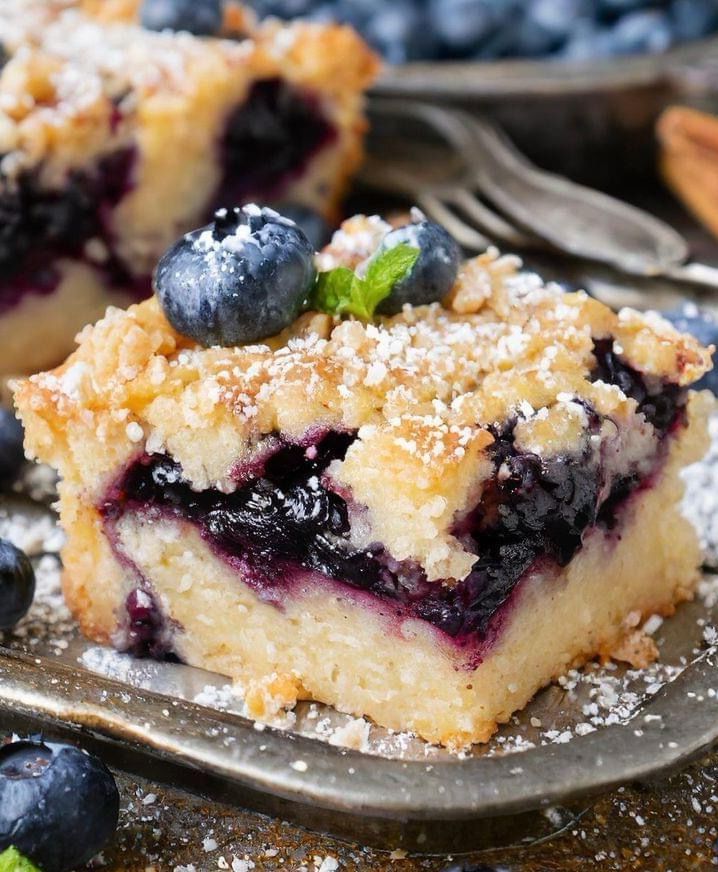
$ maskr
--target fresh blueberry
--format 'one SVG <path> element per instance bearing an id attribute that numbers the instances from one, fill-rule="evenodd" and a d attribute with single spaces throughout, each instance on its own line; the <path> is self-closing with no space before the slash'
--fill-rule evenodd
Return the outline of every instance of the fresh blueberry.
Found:
<path id="1" fill-rule="evenodd" d="M 26 554 L 17 548 L 7 540 L 0 539 L 0 630 L 11 629 L 27 612 L 32 602 L 35 589 L 35 575 L 31 564 Z"/>
<path id="2" fill-rule="evenodd" d="M 16 477 L 24 461 L 23 439 L 24 435 L 22 426 L 20 422 L 10 409 L 0 406 L 0 484 L 7 483 Z"/>
<path id="3" fill-rule="evenodd" d="M 666 12 L 655 9 L 634 12 L 621 17 L 614 26 L 611 33 L 612 50 L 615 55 L 623 55 L 645 53 L 660 53 L 669 48 L 674 39 L 670 21 Z"/>
<path id="4" fill-rule="evenodd" d="M 303 231 L 316 251 L 324 247 L 329 241 L 331 237 L 331 230 L 324 217 L 311 208 L 295 203 L 282 203 L 277 206 L 277 210 L 285 217 L 295 222 L 298 227 Z"/>
<path id="5" fill-rule="evenodd" d="M 615 54 L 615 48 L 612 37 L 612 28 L 599 24 L 587 19 L 577 23 L 565 44 L 558 52 L 558 56 L 570 61 L 582 62 L 594 59 L 607 58 Z"/>
<path id="6" fill-rule="evenodd" d="M 382 241 L 379 251 L 383 251 L 401 244 L 407 244 L 420 250 L 419 256 L 408 275 L 395 285 L 390 296 L 377 308 L 381 314 L 393 314 L 400 311 L 404 304 L 421 305 L 441 300 L 449 291 L 455 282 L 461 261 L 461 251 L 457 243 L 441 225 L 425 220 L 421 220 L 398 228 L 389 232 Z"/>
<path id="7" fill-rule="evenodd" d="M 718 0 L 674 0 L 671 6 L 670 14 L 673 28 L 678 40 L 687 40 L 696 39 L 715 31 L 718 27 Z"/>
<path id="8" fill-rule="evenodd" d="M 363 33 L 369 22 L 387 5 L 386 0 L 323 0 L 315 9 L 311 17 L 326 20 L 333 19 L 351 25 Z"/>
<path id="9" fill-rule="evenodd" d="M 551 56 L 586 59 L 632 53 L 662 51 L 676 39 L 693 39 L 718 30 L 717 0 L 623 0 L 395 0 L 391 3 L 381 0 L 253 0 L 259 15 L 272 14 L 284 18 L 306 17 L 323 21 L 337 20 L 352 25 L 392 63 L 439 57 L 490 59 L 519 56 Z"/>
<path id="10" fill-rule="evenodd" d="M 475 51 L 479 45 L 491 35 L 499 24 L 497 13 L 490 3 L 475 2 L 475 0 L 429 0 L 428 8 L 430 24 L 439 38 L 447 55 L 454 56 L 466 55 Z"/>
<path id="11" fill-rule="evenodd" d="M 597 5 L 599 15 L 615 18 L 652 5 L 653 0 L 599 0 Z"/>
<path id="12" fill-rule="evenodd" d="M 10 742 L 0 747 L 0 851 L 12 846 L 47 872 L 66 872 L 87 862 L 102 849 L 116 829 L 119 810 L 119 796 L 113 776 L 101 761 L 73 746 L 29 739 Z"/>
<path id="13" fill-rule="evenodd" d="M 427 19 L 424 9 L 408 0 L 392 0 L 391 4 L 386 2 L 370 19 L 362 29 L 362 33 L 372 47 L 379 51 L 389 63 L 399 64 L 414 60 L 431 58 L 435 52 L 434 32 Z"/>
<path id="14" fill-rule="evenodd" d="M 221 209 L 216 212 L 214 223 L 184 236 L 160 259 L 155 276 L 156 292 L 168 320 L 181 333 L 208 347 L 213 345 L 232 346 L 254 342 L 275 335 L 294 321 L 310 291 L 316 276 L 313 261 L 314 249 L 304 233 L 293 222 L 270 209 L 249 205 L 241 208 Z"/>
<path id="15" fill-rule="evenodd" d="M 677 330 L 693 335 L 700 342 L 704 345 L 713 345 L 718 347 L 718 319 L 708 311 L 701 309 L 692 303 L 686 303 L 680 308 L 662 313 L 665 318 L 670 321 Z M 718 396 L 718 370 L 714 368 L 692 387 L 702 389 L 707 388 Z M 718 360 L 714 354 L 714 367 L 718 365 Z"/>
<path id="16" fill-rule="evenodd" d="M 141 24 L 147 29 L 157 31 L 167 30 L 176 31 L 186 31 L 199 36 L 215 35 L 219 32 L 223 19 L 223 0 L 143 0 L 140 13 Z"/>
<path id="17" fill-rule="evenodd" d="M 516 37 L 513 47 L 513 53 L 524 56 L 540 56 L 552 53 L 560 48 L 574 32 L 579 22 L 591 20 L 591 0 L 532 0 L 526 7 L 524 14 L 519 23 L 513 25 Z"/>
<path id="18" fill-rule="evenodd" d="M 287 20 L 310 15 L 317 5 L 316 0 L 253 0 L 251 5 L 260 17 L 272 16 Z"/>

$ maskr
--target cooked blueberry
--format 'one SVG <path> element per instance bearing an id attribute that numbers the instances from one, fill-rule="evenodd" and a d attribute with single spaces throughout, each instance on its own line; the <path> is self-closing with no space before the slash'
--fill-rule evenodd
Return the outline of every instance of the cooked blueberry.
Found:
<path id="1" fill-rule="evenodd" d="M 315 154 L 337 136 L 336 128 L 329 123 L 313 92 L 291 86 L 283 79 L 275 77 L 254 82 L 244 100 L 228 117 L 225 132 L 220 147 L 224 175 L 219 186 L 220 196 L 216 206 L 228 206 L 248 201 L 260 191 L 263 199 L 274 200 L 281 197 L 289 182 L 301 173 Z"/>
<path id="2" fill-rule="evenodd" d="M 380 251 L 404 244 L 420 249 L 420 254 L 408 275 L 394 286 L 391 294 L 378 308 L 379 313 L 388 314 L 399 312 L 404 304 L 421 305 L 441 300 L 449 291 L 455 282 L 461 260 L 461 250 L 456 242 L 443 227 L 433 222 L 422 220 L 398 228 L 389 232 L 384 238 L 380 247 Z"/>
<path id="3" fill-rule="evenodd" d="M 223 18 L 223 0 L 143 0 L 140 13 L 141 23 L 147 29 L 157 31 L 167 30 L 176 31 L 185 31 L 200 36 L 214 35 L 220 30 Z"/>
<path id="4" fill-rule="evenodd" d="M 94 237 L 104 239 L 112 252 L 114 246 L 108 235 L 106 214 L 133 186 L 135 151 L 130 146 L 109 154 L 90 169 L 70 171 L 63 187 L 58 190 L 43 188 L 39 185 L 37 173 L 20 172 L 11 187 L 4 187 L 0 192 L 0 314 L 14 306 L 26 293 L 49 294 L 58 286 L 61 276 L 52 264 L 57 257 L 81 257 L 87 241 Z M 112 258 L 110 279 L 127 280 L 127 273 L 117 256 Z"/>
<path id="5" fill-rule="evenodd" d="M 0 747 L 0 851 L 12 846 L 47 872 L 66 872 L 87 862 L 102 849 L 116 829 L 119 810 L 119 796 L 113 776 L 100 760 L 73 746 L 29 739 L 10 742 Z"/>
<path id="6" fill-rule="evenodd" d="M 181 333 L 208 347 L 213 345 L 230 346 L 254 342 L 275 335 L 294 321 L 305 301 L 314 282 L 313 248 L 306 236 L 294 223 L 270 209 L 251 206 L 217 211 L 213 224 L 188 234 L 178 241 L 160 260 L 155 277 L 156 292 L 168 320 Z"/>
<path id="7" fill-rule="evenodd" d="M 26 554 L 17 548 L 7 540 L 0 539 L 0 630 L 11 629 L 27 612 L 32 602 L 35 589 L 35 575 L 31 564 Z"/>
<path id="8" fill-rule="evenodd" d="M 23 439 L 24 435 L 21 423 L 10 409 L 0 406 L 0 485 L 8 482 L 16 477 L 24 461 Z"/>
<path id="9" fill-rule="evenodd" d="M 125 649 L 138 657 L 149 655 L 159 659 L 166 657 L 169 653 L 168 636 L 164 619 L 153 596 L 148 592 L 140 588 L 135 588 L 128 595 L 125 602 L 128 623 L 127 628 Z"/>
<path id="10" fill-rule="evenodd" d="M 600 380 L 617 386 L 628 396 L 636 400 L 638 405 L 638 411 L 644 414 L 647 420 L 659 430 L 664 432 L 675 418 L 680 404 L 684 398 L 685 392 L 679 386 L 669 383 L 662 384 L 659 389 L 652 392 L 640 373 L 632 368 L 615 353 L 612 339 L 608 338 L 594 341 L 594 355 L 597 363 L 591 374 L 592 380 Z"/>

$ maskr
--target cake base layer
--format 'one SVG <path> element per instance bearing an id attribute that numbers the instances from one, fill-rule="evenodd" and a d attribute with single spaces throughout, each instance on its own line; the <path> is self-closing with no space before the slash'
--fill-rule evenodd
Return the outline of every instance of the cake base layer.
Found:
<path id="1" fill-rule="evenodd" d="M 80 261 L 60 260 L 54 265 L 61 278 L 52 292 L 45 294 L 27 293 L 19 303 L 0 316 L 0 377 L 34 372 L 55 364 L 72 350 L 76 334 L 87 324 L 102 316 L 109 305 L 121 307 L 132 303 L 133 295 L 120 289 L 109 289 L 101 272 Z"/>
<path id="2" fill-rule="evenodd" d="M 706 398 L 698 394 L 691 399 L 688 426 L 670 438 L 668 457 L 654 480 L 628 498 L 614 531 L 594 528 L 566 568 L 548 567 L 524 577 L 500 615 L 493 643 L 482 651 L 479 666 L 468 668 L 471 653 L 421 620 L 397 620 L 389 607 L 372 596 L 333 582 L 294 591 L 281 608 L 261 601 L 226 562 L 214 554 L 191 524 L 166 519 L 150 522 L 141 515 L 126 514 L 116 526 L 117 541 L 110 545 L 97 511 L 68 493 L 63 500 L 65 521 L 75 532 L 66 552 L 65 594 L 88 635 L 100 641 L 119 641 L 127 631 L 124 602 L 142 578 L 157 600 L 173 650 L 187 663 L 230 676 L 246 688 L 250 711 L 260 719 L 302 697 L 315 699 L 397 730 L 411 730 L 428 740 L 456 746 L 485 740 L 538 690 L 572 666 L 616 650 L 641 616 L 671 613 L 677 603 L 691 597 L 700 560 L 697 536 L 678 510 L 682 489 L 679 471 L 704 452 Z"/>

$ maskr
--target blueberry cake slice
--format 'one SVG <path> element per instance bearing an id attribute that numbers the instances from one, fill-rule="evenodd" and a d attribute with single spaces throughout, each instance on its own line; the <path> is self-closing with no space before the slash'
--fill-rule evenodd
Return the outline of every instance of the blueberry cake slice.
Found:
<path id="1" fill-rule="evenodd" d="M 450 746 L 485 740 L 541 687 L 570 667 L 598 655 L 648 661 L 655 653 L 635 629 L 644 615 L 669 614 L 694 591 L 700 557 L 696 534 L 680 513 L 680 470 L 704 452 L 709 395 L 688 390 L 710 367 L 710 351 L 656 315 L 613 311 L 581 292 L 568 294 L 520 271 L 517 259 L 491 251 L 463 263 L 449 234 L 416 213 L 408 224 L 393 228 L 378 218 L 354 217 L 316 257 L 298 227 L 270 210 L 250 206 L 218 212 L 213 224 L 185 236 L 162 258 L 156 273 L 157 297 L 123 311 L 114 309 L 82 334 L 79 348 L 61 367 L 18 384 L 16 396 L 31 454 L 57 467 L 62 475 L 60 511 L 69 538 L 65 553 L 65 593 L 87 636 L 142 655 L 169 656 L 233 677 L 245 688 L 251 712 L 260 718 L 307 697 Z"/>
<path id="2" fill-rule="evenodd" d="M 0 374 L 26 372 L 57 363 L 71 350 L 74 333 L 103 313 L 108 303 L 122 306 L 151 294 L 150 273 L 158 258 L 177 235 L 207 220 L 217 206 L 258 198 L 266 202 L 289 202 L 331 219 L 360 157 L 363 131 L 362 93 L 376 72 L 375 58 L 351 29 L 335 25 L 268 22 L 258 25 L 237 4 L 227 4 L 225 29 L 234 39 L 195 36 L 186 32 L 152 31 L 140 25 L 137 4 L 126 0 L 3 0 L 0 16 L 1 71 L 0 76 Z"/>

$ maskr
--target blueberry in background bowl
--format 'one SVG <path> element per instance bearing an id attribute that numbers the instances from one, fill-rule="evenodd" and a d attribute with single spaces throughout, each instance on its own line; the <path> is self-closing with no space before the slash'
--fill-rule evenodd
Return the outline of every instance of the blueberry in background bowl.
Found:
<path id="1" fill-rule="evenodd" d="M 205 346 L 234 346 L 258 341 L 277 334 L 294 321 L 309 295 L 315 280 L 314 249 L 304 233 L 295 223 L 270 209 L 250 205 L 240 208 L 217 210 L 213 224 L 185 235 L 161 258 L 155 274 L 155 290 L 167 318 L 176 330 Z"/>
<path id="2" fill-rule="evenodd" d="M 0 487 L 9 483 L 16 478 L 24 461 L 24 454 L 23 443 L 24 435 L 22 425 L 11 409 L 0 405 Z"/>
<path id="3" fill-rule="evenodd" d="M 113 776 L 100 760 L 71 745 L 46 742 L 39 739 L 20 739 L 0 746 L 0 852 L 13 846 L 45 872 L 66 872 L 87 862 L 103 848 L 115 831 L 119 814 L 119 795 Z"/>
<path id="4" fill-rule="evenodd" d="M 143 0 L 140 10 L 140 19 L 143 26 L 150 30 L 186 31 L 199 36 L 207 36 L 217 34 L 221 28 L 223 17 L 223 0 Z"/>
<path id="5" fill-rule="evenodd" d="M 379 248 L 379 254 L 400 244 L 406 244 L 419 249 L 420 254 L 408 275 L 395 285 L 389 297 L 380 304 L 377 311 L 382 314 L 394 314 L 400 311 L 404 304 L 421 305 L 441 300 L 449 292 L 455 281 L 462 258 L 461 250 L 457 242 L 441 225 L 423 219 L 391 230 L 384 238 Z"/>
<path id="6" fill-rule="evenodd" d="M 634 54 L 657 54 L 682 41 L 698 39 L 718 30 L 718 8 L 714 0 L 391 0 L 251 0 L 259 16 L 272 15 L 286 19 L 308 17 L 325 21 L 333 19 L 354 26 L 389 63 L 401 64 L 417 60 L 493 59 L 534 57 L 560 58 L 583 60 Z"/>
<path id="7" fill-rule="evenodd" d="M 35 590 L 35 574 L 29 559 L 25 553 L 6 540 L 0 538 L 0 631 L 12 629 L 27 612 L 32 604 Z"/>

